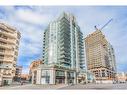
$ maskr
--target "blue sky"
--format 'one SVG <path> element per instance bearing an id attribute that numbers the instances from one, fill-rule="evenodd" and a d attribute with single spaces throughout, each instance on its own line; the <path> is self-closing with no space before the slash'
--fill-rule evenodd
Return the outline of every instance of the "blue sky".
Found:
<path id="1" fill-rule="evenodd" d="M 94 27 L 96 24 L 98 28 L 101 28 L 109 19 L 113 18 L 113 21 L 101 31 L 105 34 L 107 39 L 113 46 L 115 50 L 116 59 L 117 67 L 118 71 L 123 71 L 127 72 L 127 23 L 127 7 L 123 6 L 112 6 L 114 7 L 108 6 L 97 6 L 69 6 L 20 6 L 0 6 L 0 21 L 5 22 L 12 26 L 16 27 L 21 33 L 21 39 L 20 44 L 18 61 L 18 65 L 22 65 L 24 69 L 23 68 L 23 73 L 28 73 L 28 67 L 30 63 L 34 60 L 39 59 L 42 57 L 42 48 L 43 34 L 44 30 L 48 25 L 49 22 L 52 21 L 58 17 L 63 11 L 68 12 L 69 12 L 75 15 L 77 19 L 77 21 L 85 37 L 90 33 L 94 32 L 95 31 Z"/>

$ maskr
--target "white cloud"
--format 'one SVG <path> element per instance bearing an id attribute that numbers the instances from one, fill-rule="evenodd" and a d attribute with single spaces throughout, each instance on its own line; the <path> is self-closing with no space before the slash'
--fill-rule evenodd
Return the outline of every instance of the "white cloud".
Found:
<path id="1" fill-rule="evenodd" d="M 42 47 L 38 45 L 41 45 L 39 44 L 32 43 L 28 43 L 22 42 L 24 43 L 21 43 L 20 47 L 21 45 L 20 50 L 20 51 L 19 55 L 22 56 L 33 56 L 39 54 L 41 54 Z"/>
<path id="2" fill-rule="evenodd" d="M 18 19 L 22 21 L 30 24 L 34 24 L 41 25 L 46 24 L 50 21 L 51 15 L 49 14 L 41 14 L 37 12 L 32 11 L 27 9 L 25 10 L 20 9 L 16 11 L 16 17 L 18 17 Z"/>

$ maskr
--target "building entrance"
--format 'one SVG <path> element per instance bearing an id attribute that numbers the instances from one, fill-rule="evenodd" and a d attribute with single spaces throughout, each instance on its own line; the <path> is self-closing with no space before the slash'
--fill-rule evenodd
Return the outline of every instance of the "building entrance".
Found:
<path id="1" fill-rule="evenodd" d="M 56 76 L 56 84 L 64 84 L 65 82 L 65 77 L 63 76 Z"/>
<path id="2" fill-rule="evenodd" d="M 67 76 L 68 84 L 74 84 L 74 72 L 67 72 Z"/>

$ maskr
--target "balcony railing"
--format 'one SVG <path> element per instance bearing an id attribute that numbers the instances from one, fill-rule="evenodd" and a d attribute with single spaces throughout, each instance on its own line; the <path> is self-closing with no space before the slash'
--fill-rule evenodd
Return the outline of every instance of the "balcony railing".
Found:
<path id="1" fill-rule="evenodd" d="M 1 44 L 0 42 L 0 47 L 10 49 L 14 48 L 13 47 L 12 45 L 5 44 Z"/>
<path id="2" fill-rule="evenodd" d="M 0 37 L 0 41 L 6 42 L 14 44 L 16 44 L 15 41 L 16 40 L 11 39 L 7 39 Z"/>
<path id="3" fill-rule="evenodd" d="M 2 32 L 4 31 L 0 32 L 0 34 L 3 34 L 7 36 L 12 38 L 16 38 L 16 36 L 17 35 L 6 32 Z"/>
<path id="4" fill-rule="evenodd" d="M 13 60 L 1 59 L 0 60 L 0 61 L 7 62 L 15 62 Z"/>
<path id="5" fill-rule="evenodd" d="M 5 56 L 8 55 L 13 56 L 14 54 L 14 52 L 9 52 L 3 51 L 5 52 L 0 52 L 0 54 L 5 55 Z"/>

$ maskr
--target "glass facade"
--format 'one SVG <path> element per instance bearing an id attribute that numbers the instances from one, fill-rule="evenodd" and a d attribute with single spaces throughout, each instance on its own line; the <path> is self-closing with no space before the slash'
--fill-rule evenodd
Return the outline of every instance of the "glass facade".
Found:
<path id="1" fill-rule="evenodd" d="M 48 70 L 42 70 L 42 76 L 41 77 L 43 82 L 47 84 L 51 83 L 50 82 L 50 75 Z"/>
<path id="2" fill-rule="evenodd" d="M 72 14 L 64 13 L 57 19 L 57 20 L 50 23 L 48 27 L 45 31 L 44 33 L 43 48 L 43 58 L 44 64 L 56 64 L 60 66 L 66 67 L 67 68 L 76 69 L 78 72 L 81 69 L 83 69 L 83 65 L 85 64 L 84 57 L 83 37 L 83 35 L 77 23 L 75 18 Z"/>

